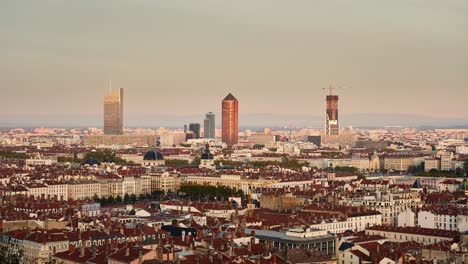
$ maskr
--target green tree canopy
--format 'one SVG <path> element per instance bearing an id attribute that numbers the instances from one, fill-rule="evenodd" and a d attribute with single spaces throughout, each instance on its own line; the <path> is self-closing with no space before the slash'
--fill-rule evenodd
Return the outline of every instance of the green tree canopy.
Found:
<path id="1" fill-rule="evenodd" d="M 22 248 L 22 247 L 17 244 L 10 241 L 6 241 L 8 242 L 3 241 L 0 245 L 0 263 L 9 264 L 19 264 L 23 263 L 24 252 Z"/>
<path id="2" fill-rule="evenodd" d="M 9 151 L 0 151 L 0 158 L 11 159 L 26 159 L 30 157 L 28 155 L 24 153 L 20 153 Z"/>
<path id="3" fill-rule="evenodd" d="M 182 185 L 180 191 L 180 192 L 184 193 L 188 196 L 193 200 L 227 200 L 229 197 L 236 196 L 244 197 L 242 190 L 238 190 L 223 186 L 217 186 L 195 185 Z"/>
<path id="4" fill-rule="evenodd" d="M 165 159 L 165 165 L 178 166 L 190 165 L 188 164 L 190 163 L 186 160 L 178 159 Z"/>

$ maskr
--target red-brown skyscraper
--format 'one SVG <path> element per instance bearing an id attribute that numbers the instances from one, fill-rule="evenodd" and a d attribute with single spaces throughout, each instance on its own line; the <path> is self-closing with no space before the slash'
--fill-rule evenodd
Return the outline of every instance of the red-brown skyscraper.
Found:
<path id="1" fill-rule="evenodd" d="M 222 141 L 226 143 L 229 148 L 238 143 L 238 101 L 230 92 L 222 102 Z"/>

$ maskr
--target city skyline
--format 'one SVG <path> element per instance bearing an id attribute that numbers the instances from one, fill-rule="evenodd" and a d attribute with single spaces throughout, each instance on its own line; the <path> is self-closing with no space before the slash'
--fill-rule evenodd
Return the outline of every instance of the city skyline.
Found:
<path id="1" fill-rule="evenodd" d="M 137 127 L 152 128 L 167 126 L 171 128 L 175 128 L 180 127 L 180 123 L 185 121 L 196 122 L 200 126 L 200 114 L 195 114 L 196 108 L 191 115 L 175 115 L 169 114 L 156 117 L 147 113 L 145 114 L 131 115 L 124 123 L 123 116 L 128 111 L 123 109 L 123 88 L 117 89 L 111 89 L 104 97 L 104 110 L 103 114 L 104 118 L 103 127 L 105 134 L 123 134 L 123 128 L 133 128 Z M 371 127 L 403 126 L 419 128 L 432 127 L 445 127 L 449 128 L 468 127 L 468 119 L 446 118 L 439 118 L 426 115 L 394 114 L 370 113 L 354 114 L 344 113 L 344 127 L 353 126 L 366 128 Z M 277 114 L 269 113 L 240 113 L 244 123 L 239 126 L 240 128 L 285 127 L 310 128 L 319 128 L 322 117 L 314 113 L 310 115 L 305 114 L 299 115 L 281 113 Z M 0 127 L 32 127 L 36 126 L 45 127 L 91 127 L 93 126 L 102 127 L 95 122 L 95 115 L 86 121 L 80 120 L 76 120 L 76 116 L 70 115 L 63 115 L 64 119 L 54 120 L 56 123 L 49 123 L 42 120 L 25 120 L 18 119 L 13 115 L 5 120 L 0 120 Z M 329 90 L 330 94 L 326 95 L 325 112 L 325 128 L 324 130 L 326 134 L 339 134 L 341 123 L 337 120 L 338 112 L 338 93 L 333 92 L 341 87 L 330 86 L 322 90 Z M 221 111 L 208 112 L 202 122 L 205 129 L 208 115 L 222 114 L 222 108 Z M 211 129 L 222 127 L 222 122 L 218 120 L 214 125 L 210 125 Z M 328 115 L 332 115 L 331 122 L 334 124 L 329 125 Z M 163 122 L 157 118 L 163 117 Z M 332 132 L 329 131 L 331 127 L 334 127 Z M 110 124 L 115 121 L 119 124 Z M 118 120 L 114 118 L 118 115 Z M 70 123 L 66 121 L 76 121 Z M 120 113 L 112 113 L 116 111 Z"/>
<path id="2" fill-rule="evenodd" d="M 354 12 L 348 12 L 347 8 L 337 9 L 333 1 L 315 2 L 300 1 L 295 5 L 281 3 L 265 8 L 266 2 L 217 4 L 171 3 L 112 3 L 112 12 L 101 12 L 100 8 L 108 8 L 107 3 L 76 3 L 72 5 L 43 1 L 38 2 L 7 4 L 0 11 L 7 23 L 2 23 L 0 28 L 7 38 L 1 47 L 2 52 L 0 84 L 4 87 L 0 101 L 0 116 L 2 120 L 15 119 L 26 122 L 42 118 L 45 123 L 60 119 L 60 115 L 83 121 L 87 115 L 98 119 L 102 110 L 98 103 L 107 89 L 107 79 L 112 78 L 116 86 L 126 88 L 126 112 L 129 116 L 146 114 L 187 115 L 197 106 L 197 112 L 202 113 L 215 110 L 219 99 L 229 91 L 243 98 L 243 114 L 276 114 L 299 115 L 306 113 L 321 115 L 323 108 L 323 88 L 331 84 L 343 88 L 336 92 L 344 99 L 339 105 L 342 112 L 354 115 L 366 113 L 390 114 L 415 116 L 424 115 L 439 118 L 468 119 L 468 108 L 463 107 L 468 96 L 468 78 L 465 73 L 468 50 L 468 33 L 463 11 L 468 9 L 468 3 L 452 1 L 441 3 L 434 1 L 395 1 L 379 4 L 368 1 L 353 2 Z M 157 100 L 157 109 L 147 108 Z M 334 14 L 332 19 L 323 14 Z M 38 10 L 31 15 L 28 10 Z M 81 19 L 86 9 L 86 19 Z"/>

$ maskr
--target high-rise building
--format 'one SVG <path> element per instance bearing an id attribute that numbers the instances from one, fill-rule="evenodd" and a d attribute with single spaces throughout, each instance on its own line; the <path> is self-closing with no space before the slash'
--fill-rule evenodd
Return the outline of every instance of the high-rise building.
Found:
<path id="1" fill-rule="evenodd" d="M 326 110 L 325 130 L 325 134 L 330 135 L 339 135 L 339 131 L 338 112 L 338 95 L 335 95 L 331 94 L 326 96 L 327 109 Z"/>
<path id="2" fill-rule="evenodd" d="M 189 130 L 193 132 L 194 136 L 195 139 L 199 139 L 200 137 L 200 124 L 198 123 L 190 123 L 189 126 Z"/>
<path id="3" fill-rule="evenodd" d="M 206 116 L 204 120 L 204 138 L 215 138 L 215 114 L 211 112 L 207 112 L 209 113 L 206 113 Z"/>
<path id="4" fill-rule="evenodd" d="M 319 135 L 310 135 L 308 136 L 307 137 L 307 142 L 313 143 L 314 144 L 318 147 L 321 147 L 321 136 Z"/>
<path id="5" fill-rule="evenodd" d="M 123 134 L 123 88 L 112 91 L 104 97 L 104 134 L 109 135 L 119 135 Z"/>
<path id="6" fill-rule="evenodd" d="M 222 100 L 222 141 L 226 143 L 230 147 L 238 143 L 238 100 L 230 93 Z"/>

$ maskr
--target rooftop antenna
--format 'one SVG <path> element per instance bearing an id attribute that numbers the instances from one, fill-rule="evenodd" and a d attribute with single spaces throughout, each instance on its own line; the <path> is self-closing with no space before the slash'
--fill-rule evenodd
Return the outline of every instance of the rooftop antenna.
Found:
<path id="1" fill-rule="evenodd" d="M 109 80 L 109 92 L 112 92 L 112 82 L 113 81 Z"/>

